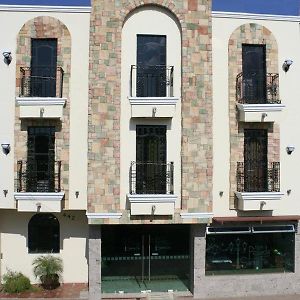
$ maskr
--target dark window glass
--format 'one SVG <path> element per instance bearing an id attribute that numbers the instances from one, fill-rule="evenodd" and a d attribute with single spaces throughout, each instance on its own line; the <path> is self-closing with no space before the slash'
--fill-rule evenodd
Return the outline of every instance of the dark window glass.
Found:
<path id="1" fill-rule="evenodd" d="M 244 187 L 246 192 L 264 192 L 268 191 L 268 162 L 267 153 L 268 141 L 267 130 L 259 129 L 245 129 L 244 134 Z"/>
<path id="2" fill-rule="evenodd" d="M 294 259 L 295 237 L 295 233 L 256 233 L 254 234 L 231 234 L 207 235 L 206 240 L 206 275 L 219 275 L 241 273 L 256 273 L 279 272 L 294 272 Z"/>
<path id="3" fill-rule="evenodd" d="M 28 127 L 28 140 L 27 147 L 28 145 L 27 162 L 27 191 L 34 192 L 55 192 L 55 176 L 54 172 L 55 164 L 55 127 Z"/>
<path id="4" fill-rule="evenodd" d="M 31 42 L 31 96 L 42 97 L 56 97 L 56 79 L 57 57 L 57 39 L 32 39 Z"/>
<path id="5" fill-rule="evenodd" d="M 136 125 L 136 159 L 137 163 L 136 170 L 136 192 L 139 194 L 166 194 L 166 126 Z"/>
<path id="6" fill-rule="evenodd" d="M 30 220 L 28 226 L 28 245 L 29 253 L 59 253 L 60 237 L 59 220 L 52 214 L 41 213 L 33 216 Z"/>
<path id="7" fill-rule="evenodd" d="M 166 36 L 154 35 L 137 35 L 137 82 L 136 86 L 137 90 L 137 97 L 166 97 L 166 86 L 167 82 L 166 75 Z"/>
<path id="8" fill-rule="evenodd" d="M 247 103 L 266 103 L 266 62 L 265 45 L 256 45 L 242 44 L 242 57 L 243 79 L 243 88 L 244 94 L 243 96 Z"/>

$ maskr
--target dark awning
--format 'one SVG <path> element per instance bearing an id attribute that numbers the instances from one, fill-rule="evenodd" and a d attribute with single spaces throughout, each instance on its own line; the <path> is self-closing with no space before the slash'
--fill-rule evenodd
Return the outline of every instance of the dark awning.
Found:
<path id="1" fill-rule="evenodd" d="M 236 222 L 257 222 L 261 223 L 268 222 L 283 222 L 281 221 L 290 222 L 298 222 L 300 219 L 300 215 L 292 215 L 288 216 L 265 216 L 245 217 L 214 217 L 213 219 L 213 223 L 220 223 L 220 224 Z"/>

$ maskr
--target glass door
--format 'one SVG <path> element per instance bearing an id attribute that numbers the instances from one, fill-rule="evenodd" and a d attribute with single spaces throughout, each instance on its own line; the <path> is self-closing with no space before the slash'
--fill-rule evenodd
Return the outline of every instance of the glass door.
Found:
<path id="1" fill-rule="evenodd" d="M 103 293 L 108 293 L 123 292 L 138 293 L 142 291 L 163 292 L 168 292 L 168 290 L 181 291 L 188 291 L 189 263 L 189 255 L 188 226 L 179 226 L 175 225 L 169 226 L 139 226 L 131 225 L 129 226 L 107 226 L 103 229 L 102 244 L 102 289 Z"/>

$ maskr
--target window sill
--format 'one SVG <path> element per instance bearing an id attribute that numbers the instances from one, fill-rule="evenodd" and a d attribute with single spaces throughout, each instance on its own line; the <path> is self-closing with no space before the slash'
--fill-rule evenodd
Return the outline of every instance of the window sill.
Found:
<path id="1" fill-rule="evenodd" d="M 62 200 L 64 197 L 65 192 L 50 192 L 46 193 L 36 192 L 17 192 L 13 194 L 17 202 L 17 210 L 20 212 L 61 212 Z"/>

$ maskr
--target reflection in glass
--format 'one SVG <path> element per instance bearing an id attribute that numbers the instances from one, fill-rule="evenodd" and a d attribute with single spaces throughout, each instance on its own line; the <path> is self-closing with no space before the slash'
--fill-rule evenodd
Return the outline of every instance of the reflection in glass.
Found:
<path id="1" fill-rule="evenodd" d="M 256 273 L 279 272 L 294 272 L 294 248 L 295 246 L 294 233 L 267 233 L 265 234 L 246 234 L 208 235 L 206 239 L 206 275 L 218 275 L 240 273 Z"/>

